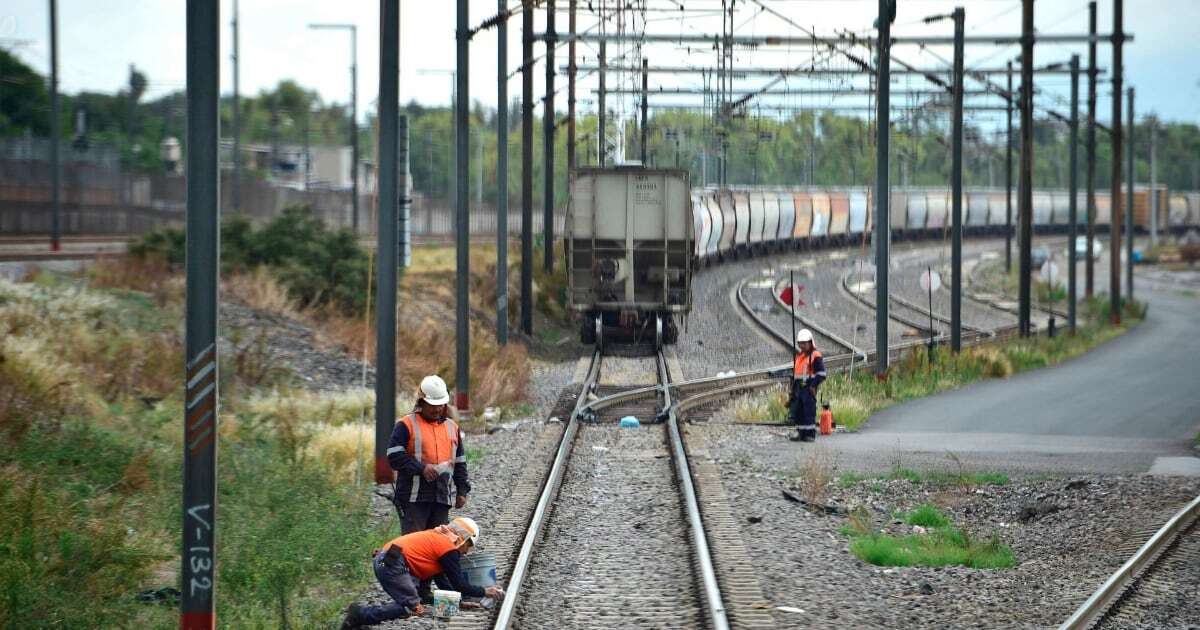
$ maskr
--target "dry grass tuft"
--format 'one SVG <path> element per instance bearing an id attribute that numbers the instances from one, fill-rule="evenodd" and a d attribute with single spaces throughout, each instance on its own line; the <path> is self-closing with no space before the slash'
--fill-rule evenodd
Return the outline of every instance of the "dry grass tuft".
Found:
<path id="1" fill-rule="evenodd" d="M 975 358 L 979 362 L 982 375 L 988 378 L 1006 378 L 1012 375 L 1014 370 L 1011 362 L 1002 350 L 994 346 L 989 345 L 968 349 L 967 353 Z"/>
<path id="2" fill-rule="evenodd" d="M 155 255 L 142 257 L 130 255 L 101 257 L 85 273 L 92 287 L 104 289 L 126 289 L 145 292 L 153 296 L 159 305 L 181 301 L 184 295 L 185 284 L 183 276 L 175 271 L 165 257 Z"/>
<path id="3" fill-rule="evenodd" d="M 788 418 L 788 395 L 785 386 L 773 386 L 768 391 L 755 393 L 740 397 L 732 406 L 733 417 L 739 422 L 754 423 L 769 423 L 786 422 Z"/>
<path id="4" fill-rule="evenodd" d="M 836 456 L 828 449 L 821 446 L 801 451 L 800 460 L 796 466 L 795 481 L 802 498 L 813 504 L 824 505 L 827 497 L 830 485 L 834 478 L 836 470 Z"/>
<path id="5" fill-rule="evenodd" d="M 258 266 L 252 272 L 235 273 L 222 278 L 222 289 L 228 296 L 245 305 L 255 309 L 299 319 L 300 315 L 296 303 L 289 295 L 287 289 L 266 266 Z"/>
<path id="6" fill-rule="evenodd" d="M 374 423 L 333 426 L 313 426 L 313 436 L 305 448 L 305 455 L 320 463 L 328 472 L 333 481 L 351 483 L 364 479 L 368 479 L 372 473 L 372 464 L 374 437 Z"/>

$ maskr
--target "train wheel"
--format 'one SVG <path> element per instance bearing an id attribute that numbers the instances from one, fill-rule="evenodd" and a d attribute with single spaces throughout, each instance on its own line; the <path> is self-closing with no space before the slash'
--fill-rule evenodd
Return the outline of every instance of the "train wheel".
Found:
<path id="1" fill-rule="evenodd" d="M 597 334 L 593 319 L 589 318 L 585 318 L 581 320 L 580 327 L 580 340 L 583 345 L 595 345 L 597 342 Z"/>

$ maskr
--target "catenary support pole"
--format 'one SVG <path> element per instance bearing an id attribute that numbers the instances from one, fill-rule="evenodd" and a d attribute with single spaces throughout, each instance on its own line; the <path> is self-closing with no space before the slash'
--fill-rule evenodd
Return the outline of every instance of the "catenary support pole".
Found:
<path id="1" fill-rule="evenodd" d="M 1093 297 L 1094 291 L 1095 260 L 1093 255 L 1095 238 L 1095 222 L 1096 208 L 1095 187 L 1096 165 L 1096 116 L 1097 96 L 1096 92 L 1097 74 L 1097 57 L 1096 42 L 1090 42 L 1088 48 L 1088 77 L 1086 149 L 1086 175 L 1087 215 L 1086 238 L 1087 255 L 1085 262 L 1085 296 L 1089 298 Z M 1094 35 L 1097 30 L 1096 2 L 1094 0 L 1088 3 L 1089 17 L 1089 32 Z"/>
<path id="2" fill-rule="evenodd" d="M 375 413 L 375 484 L 392 483 L 393 475 L 386 453 L 395 421 L 395 391 L 397 275 L 397 212 L 399 203 L 398 172 L 399 137 L 398 130 L 399 102 L 399 0 L 380 0 L 379 98 L 378 103 L 379 129 L 378 143 L 377 250 L 376 268 L 377 278 Z"/>
<path id="3" fill-rule="evenodd" d="M 241 178 L 242 168 L 241 145 L 240 79 L 240 44 L 239 21 L 239 0 L 233 0 L 232 11 L 232 55 L 231 53 L 233 90 L 232 107 L 233 161 L 234 169 L 232 181 L 232 208 L 235 213 L 241 213 Z M 310 160 L 308 150 L 305 154 L 306 172 L 305 191 L 308 187 L 307 171 Z M 306 112 L 306 122 L 310 116 Z"/>
<path id="4" fill-rule="evenodd" d="M 577 71 L 576 60 L 576 41 L 573 37 L 576 33 L 576 22 L 577 0 L 569 0 L 568 27 L 569 33 L 572 37 L 568 45 L 568 81 L 567 146 L 567 181 L 569 190 L 570 182 L 577 165 L 576 158 L 576 75 Z"/>
<path id="5" fill-rule="evenodd" d="M 649 166 L 648 159 L 648 149 L 647 145 L 648 137 L 648 70 L 648 60 L 643 57 L 642 64 L 642 91 L 641 114 L 640 137 L 640 152 L 641 162 L 644 167 Z"/>
<path id="6" fill-rule="evenodd" d="M 215 544 L 217 482 L 218 376 L 219 368 L 217 343 L 219 236 L 218 106 L 219 98 L 219 2 L 188 0 L 186 10 L 187 152 L 186 208 L 185 384 L 181 574 L 181 630 L 211 630 L 216 627 L 215 598 L 217 550 Z"/>
<path id="7" fill-rule="evenodd" d="M 59 86 L 58 75 L 58 45 L 57 0 L 49 0 L 50 60 L 51 141 L 50 146 L 52 211 L 51 251 L 60 251 L 61 227 L 61 173 L 60 152 L 61 136 Z"/>
<path id="8" fill-rule="evenodd" d="M 508 151 L 508 138 L 509 134 L 507 92 L 508 71 L 507 56 L 507 12 L 506 0 L 498 0 L 498 13 L 501 17 L 497 29 L 497 155 L 496 170 L 497 186 L 496 209 L 497 276 L 496 297 L 496 340 L 499 345 L 507 344 L 508 336 Z M 573 136 L 573 124 L 571 130 Z"/>
<path id="9" fill-rule="evenodd" d="M 399 182 L 398 186 L 399 202 L 399 208 L 397 234 L 398 246 L 398 267 L 403 268 L 411 268 L 411 254 L 412 236 L 411 232 L 412 182 L 410 163 L 410 129 L 407 115 L 400 115 L 398 119 L 399 155 L 398 160 Z"/>
<path id="10" fill-rule="evenodd" d="M 607 141 L 606 130 L 606 96 L 607 92 L 606 75 L 606 42 L 602 41 L 599 45 L 599 63 L 598 114 L 597 143 L 598 148 L 597 165 L 603 168 L 606 164 L 606 145 Z"/>
<path id="11" fill-rule="evenodd" d="M 1032 198 L 1033 134 L 1033 111 L 1032 102 L 1033 80 L 1032 72 L 1034 60 L 1033 55 L 1034 15 L 1033 0 L 1022 0 L 1022 39 L 1020 113 L 1021 119 L 1020 131 L 1021 135 L 1019 190 L 1019 285 L 1019 331 L 1021 336 L 1028 336 L 1031 332 L 1031 288 Z"/>
<path id="12" fill-rule="evenodd" d="M 1076 277 L 1077 273 L 1077 256 L 1076 239 L 1078 227 L 1077 207 L 1078 203 L 1078 127 L 1079 55 L 1073 55 L 1071 59 L 1071 95 L 1069 181 L 1068 272 L 1068 325 L 1071 335 L 1076 333 L 1077 299 Z"/>
<path id="13" fill-rule="evenodd" d="M 1134 196 L 1135 174 L 1135 117 L 1134 106 L 1135 90 L 1132 86 L 1127 89 L 1128 107 L 1128 122 L 1127 139 L 1125 148 L 1127 168 L 1126 201 L 1124 220 L 1125 231 L 1126 285 L 1126 300 L 1133 301 L 1134 297 L 1134 277 L 1133 273 L 1134 261 L 1134 248 L 1135 204 Z"/>
<path id="14" fill-rule="evenodd" d="M 1110 320 L 1112 324 L 1119 325 L 1121 321 L 1121 285 L 1120 270 L 1121 234 L 1123 222 L 1123 211 L 1121 177 L 1123 146 L 1122 114 L 1123 76 L 1122 56 L 1123 40 L 1123 0 L 1114 0 L 1114 11 L 1112 79 L 1113 99 L 1112 103 L 1111 164 L 1111 193 L 1109 290 L 1110 300 Z"/>
<path id="15" fill-rule="evenodd" d="M 544 109 L 543 126 L 543 170 L 544 176 L 543 215 L 543 270 L 549 272 L 553 270 L 554 254 L 555 168 L 554 155 L 555 149 L 554 144 L 556 124 L 555 116 L 554 61 L 554 52 L 557 42 L 555 27 L 555 0 L 546 0 L 546 36 Z"/>
<path id="16" fill-rule="evenodd" d="M 469 292 L 469 234 L 470 230 L 469 209 L 469 128 L 468 124 L 469 104 L 469 62 L 468 47 L 470 39 L 469 10 L 468 0 L 457 0 L 456 47 L 456 97 L 455 108 L 456 180 L 461 183 L 455 189 L 455 209 L 456 275 L 455 279 L 456 309 L 456 355 L 455 404 L 461 415 L 470 409 L 470 391 Z"/>
<path id="17" fill-rule="evenodd" d="M 888 282 L 890 253 L 889 174 L 890 101 L 890 42 L 890 27 L 889 0 L 878 0 L 878 30 L 877 89 L 876 189 L 874 197 L 876 205 L 876 217 L 873 236 L 875 246 L 876 284 L 876 375 L 882 378 L 888 371 L 888 301 L 889 297 Z"/>
<path id="18" fill-rule="evenodd" d="M 1149 219 L 1150 241 L 1150 248 L 1157 247 L 1158 233 L 1159 195 L 1157 183 L 1157 171 L 1156 140 L 1157 136 L 1156 121 L 1147 120 L 1151 124 L 1146 125 L 1150 138 L 1150 192 L 1149 205 L 1150 215 Z"/>
<path id="19" fill-rule="evenodd" d="M 350 28 L 351 40 L 351 100 L 350 125 L 352 156 L 351 173 L 352 208 L 352 231 L 357 236 L 359 229 L 359 166 L 360 158 L 359 137 L 357 121 L 357 27 L 352 24 Z"/>
<path id="20" fill-rule="evenodd" d="M 522 142 L 522 214 L 521 279 L 521 311 L 522 331 L 527 335 L 531 335 L 533 328 L 532 272 L 533 258 L 533 223 L 532 206 L 533 186 L 532 182 L 533 140 L 533 21 L 534 0 L 522 0 Z"/>
<path id="21" fill-rule="evenodd" d="M 1005 235 L 1005 273 L 1011 273 L 1012 263 L 1012 241 L 1013 229 L 1012 220 L 1013 216 L 1012 207 L 1013 192 L 1012 188 L 1013 182 L 1012 176 L 1013 172 L 1013 99 L 1006 99 L 1007 121 L 1006 144 L 1006 189 L 1005 206 L 1006 210 Z M 1012 61 L 1007 61 L 1007 89 L 1009 94 L 1013 94 L 1012 77 Z"/>
<path id="22" fill-rule="evenodd" d="M 952 137 L 952 261 L 951 301 L 951 350 L 956 353 L 961 350 L 962 336 L 961 296 L 962 286 L 962 230 L 963 196 L 962 184 L 963 174 L 963 98 L 964 88 L 963 73 L 964 55 L 963 44 L 965 13 L 964 8 L 958 7 L 953 13 L 955 39 L 954 52 L 954 83 Z"/>

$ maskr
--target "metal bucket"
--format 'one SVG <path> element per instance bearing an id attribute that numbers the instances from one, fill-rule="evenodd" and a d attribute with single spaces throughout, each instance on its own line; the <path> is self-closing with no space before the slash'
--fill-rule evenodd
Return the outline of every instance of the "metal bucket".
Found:
<path id="1" fill-rule="evenodd" d="M 496 585 L 497 581 L 496 574 L 496 561 L 493 554 L 484 552 L 477 552 L 464 555 L 460 560 L 460 564 L 463 576 L 466 582 L 476 587 L 483 588 Z"/>

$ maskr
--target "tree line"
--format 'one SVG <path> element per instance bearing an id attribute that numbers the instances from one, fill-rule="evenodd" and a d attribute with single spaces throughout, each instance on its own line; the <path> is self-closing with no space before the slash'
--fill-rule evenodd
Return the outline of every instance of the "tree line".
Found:
<path id="1" fill-rule="evenodd" d="M 688 169 L 693 184 L 717 184 L 722 157 L 727 160 L 726 180 L 729 184 L 775 186 L 864 186 L 873 184 L 875 171 L 875 123 L 871 119 L 829 111 L 805 111 L 786 116 L 734 116 L 718 121 L 708 112 L 689 110 L 652 110 L 647 133 L 647 162 L 652 166 Z M 185 143 L 186 97 L 182 90 L 151 99 L 145 98 L 147 78 L 133 66 L 126 86 L 114 94 L 87 92 L 61 95 L 60 123 L 64 139 L 84 149 L 94 142 L 118 147 L 125 168 L 158 173 L 164 168 L 158 148 L 163 138 L 174 136 Z M 497 112 L 474 102 L 469 117 L 470 173 L 466 182 L 454 182 L 452 110 L 448 107 L 426 107 L 414 101 L 402 107 L 410 126 L 410 168 L 414 189 L 434 198 L 449 198 L 456 184 L 469 186 L 470 198 L 494 203 L 497 191 Z M 351 123 L 347 104 L 324 102 L 315 91 L 285 79 L 272 88 L 239 99 L 241 135 L 243 143 L 298 145 L 347 145 Z M 892 124 L 890 172 L 892 185 L 948 186 L 951 162 L 948 112 L 918 110 L 896 114 Z M 1149 130 L 1158 129 L 1158 180 L 1176 191 L 1200 188 L 1200 127 L 1193 123 L 1160 121 L 1149 115 L 1136 124 L 1135 162 L 1138 182 L 1150 181 Z M 0 48 L 0 137 L 49 136 L 49 101 L 46 78 Z M 1005 142 L 1002 121 L 964 125 L 964 183 L 968 186 L 1005 186 Z M 1034 122 L 1035 187 L 1064 189 L 1068 183 L 1069 132 L 1063 123 L 1046 119 Z M 521 171 L 520 101 L 513 100 L 508 115 L 508 189 L 511 200 L 519 198 Z M 596 114 L 590 113 L 577 117 L 577 165 L 595 165 L 598 148 Z M 558 112 L 554 163 L 558 204 L 566 201 L 566 112 Z M 1099 190 L 1110 186 L 1111 148 L 1107 132 L 1097 131 L 1096 185 Z M 541 116 L 535 116 L 533 135 L 535 205 L 540 205 L 544 167 Z M 363 158 L 374 161 L 376 120 L 373 111 L 358 131 Z M 640 134 L 635 120 L 625 120 L 625 158 L 640 158 Z M 232 137 L 234 104 L 227 94 L 219 103 L 222 137 Z M 1084 134 L 1081 128 L 1079 152 L 1080 186 L 1084 175 Z M 619 136 L 611 116 L 607 133 L 610 143 Z M 83 111 L 84 126 L 76 130 L 77 115 Z"/>

